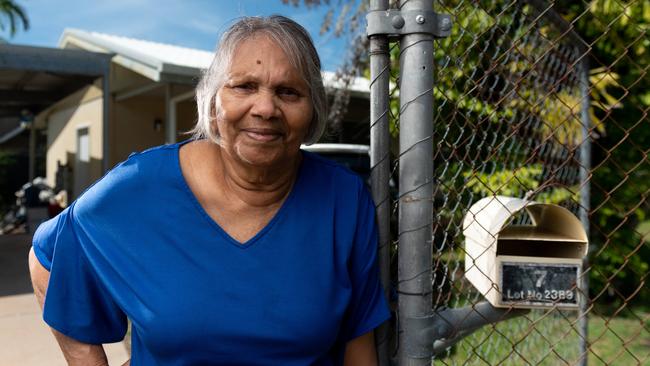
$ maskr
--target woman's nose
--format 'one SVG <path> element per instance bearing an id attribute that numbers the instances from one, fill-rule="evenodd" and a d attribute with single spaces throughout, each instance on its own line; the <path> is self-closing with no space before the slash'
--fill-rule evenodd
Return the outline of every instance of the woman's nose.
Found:
<path id="1" fill-rule="evenodd" d="M 252 107 L 252 114 L 265 120 L 267 120 L 277 116 L 278 114 L 278 110 L 277 101 L 275 97 L 274 93 L 267 91 L 260 91 L 256 96 L 254 103 Z"/>

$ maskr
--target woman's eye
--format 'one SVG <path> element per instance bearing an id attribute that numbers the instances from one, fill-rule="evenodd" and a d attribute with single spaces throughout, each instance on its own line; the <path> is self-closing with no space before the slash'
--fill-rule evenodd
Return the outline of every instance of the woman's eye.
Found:
<path id="1" fill-rule="evenodd" d="M 250 91 L 254 90 L 255 86 L 253 83 L 242 83 L 238 84 L 236 84 L 233 86 L 233 90 L 234 89 L 242 91 Z"/>
<path id="2" fill-rule="evenodd" d="M 277 91 L 277 93 L 281 96 L 294 98 L 298 98 L 300 95 L 300 94 L 296 89 L 290 88 L 279 88 Z"/>

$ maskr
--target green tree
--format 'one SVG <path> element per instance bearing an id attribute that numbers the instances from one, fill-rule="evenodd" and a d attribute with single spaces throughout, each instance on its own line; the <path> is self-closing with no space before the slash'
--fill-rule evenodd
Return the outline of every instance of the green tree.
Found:
<path id="1" fill-rule="evenodd" d="M 647 232 L 641 229 L 649 220 L 650 208 L 650 161 L 647 154 L 650 149 L 650 129 L 648 125 L 648 114 L 650 110 L 650 10 L 650 0 L 628 1 L 598 0 L 582 5 L 558 1 L 559 10 L 574 26 L 592 48 L 590 61 L 594 66 L 608 69 L 617 79 L 607 88 L 609 96 L 615 104 L 614 108 L 597 111 L 600 123 L 604 125 L 605 132 L 594 140 L 592 190 L 592 218 L 591 237 L 596 250 L 592 255 L 592 295 L 597 297 L 596 301 L 617 307 L 630 302 L 648 305 L 650 294 L 645 283 L 650 265 L 650 239 Z M 595 103 L 604 103 L 596 98 Z"/>
<path id="2" fill-rule="evenodd" d="M 10 37 L 13 37 L 19 29 L 20 23 L 26 32 L 29 28 L 29 20 L 23 7 L 12 0 L 0 0 L 0 31 L 4 32 L 8 31 Z"/>

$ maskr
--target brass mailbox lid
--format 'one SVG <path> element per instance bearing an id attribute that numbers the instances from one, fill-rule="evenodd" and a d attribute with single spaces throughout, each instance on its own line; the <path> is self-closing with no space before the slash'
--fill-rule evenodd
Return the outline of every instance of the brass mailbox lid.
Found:
<path id="1" fill-rule="evenodd" d="M 497 248 L 497 240 L 517 240 L 528 241 L 532 240 L 561 242 L 581 244 L 580 249 L 582 257 L 587 254 L 588 246 L 588 238 L 580 220 L 566 208 L 553 204 L 548 204 L 511 197 L 501 196 L 493 196 L 481 199 L 470 208 L 464 219 L 463 226 L 463 233 L 468 241 L 468 245 L 477 245 L 496 254 Z M 524 209 L 526 210 L 532 222 L 532 225 L 508 225 L 509 219 Z"/>

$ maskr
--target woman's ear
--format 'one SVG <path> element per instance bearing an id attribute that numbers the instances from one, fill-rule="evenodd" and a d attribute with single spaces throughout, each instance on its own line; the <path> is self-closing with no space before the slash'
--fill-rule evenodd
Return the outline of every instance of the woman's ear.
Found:
<path id="1" fill-rule="evenodd" d="M 211 122 L 215 120 L 216 120 L 217 112 L 216 103 L 217 105 L 218 96 L 218 92 L 213 98 L 210 103 L 210 118 Z"/>
<path id="2" fill-rule="evenodd" d="M 213 136 L 218 137 L 220 136 L 217 123 L 218 115 L 217 107 L 218 99 L 218 93 L 211 102 L 209 119 L 210 121 L 210 129 L 212 130 Z"/>

